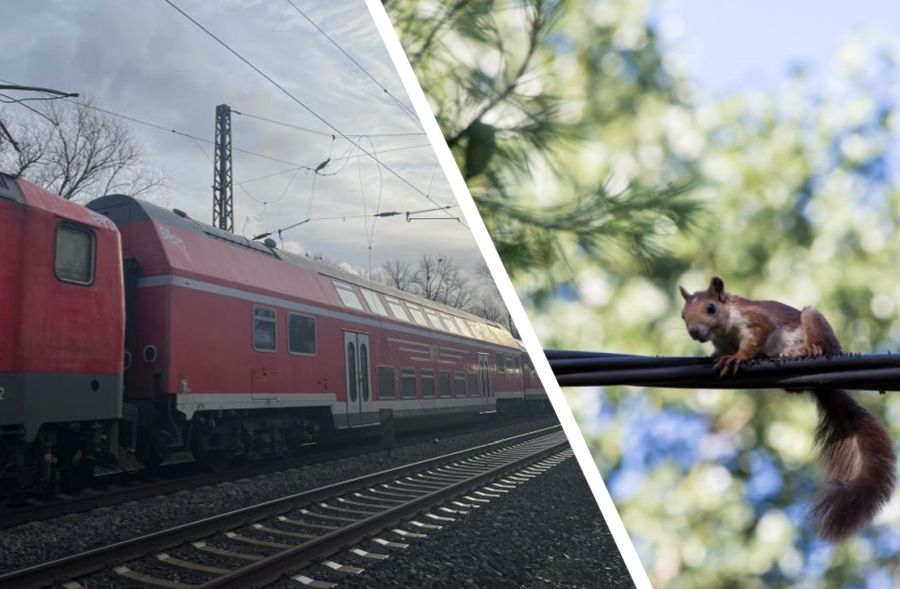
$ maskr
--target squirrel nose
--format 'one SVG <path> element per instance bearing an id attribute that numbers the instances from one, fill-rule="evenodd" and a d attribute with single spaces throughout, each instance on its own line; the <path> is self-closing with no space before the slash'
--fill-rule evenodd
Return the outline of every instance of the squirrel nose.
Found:
<path id="1" fill-rule="evenodd" d="M 695 339 L 699 339 L 700 335 L 700 329 L 697 327 L 692 327 L 688 329 L 690 336 Z"/>

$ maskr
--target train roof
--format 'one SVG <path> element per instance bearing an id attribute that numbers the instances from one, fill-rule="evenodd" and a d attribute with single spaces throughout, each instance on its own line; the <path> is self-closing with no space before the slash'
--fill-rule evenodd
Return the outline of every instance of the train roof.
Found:
<path id="1" fill-rule="evenodd" d="M 210 239 L 220 240 L 234 247 L 252 251 L 336 280 L 361 287 L 428 308 L 500 329 L 509 335 L 511 341 L 506 344 L 522 347 L 503 326 L 463 310 L 439 303 L 411 293 L 406 292 L 318 262 L 305 256 L 292 253 L 218 228 L 194 219 L 178 209 L 168 209 L 130 196 L 117 194 L 101 197 L 89 203 L 87 208 L 109 210 L 124 205 L 129 208 L 128 218 L 110 215 L 117 225 L 149 220 L 157 224 L 201 235 Z"/>
<path id="2" fill-rule="evenodd" d="M 0 172 L 0 199 L 11 201 L 33 208 L 44 210 L 61 218 L 66 219 L 90 226 L 96 230 L 118 232 L 116 226 L 107 218 L 75 202 L 63 198 L 24 179 Z"/>

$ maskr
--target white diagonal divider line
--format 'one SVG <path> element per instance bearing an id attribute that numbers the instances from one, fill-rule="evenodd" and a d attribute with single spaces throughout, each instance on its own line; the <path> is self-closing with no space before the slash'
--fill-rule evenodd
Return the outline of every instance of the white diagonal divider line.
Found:
<path id="1" fill-rule="evenodd" d="M 370 13 L 407 93 L 414 107 L 464 217 L 471 230 L 494 280 L 510 313 L 581 468 L 637 589 L 650 589 L 652 586 L 578 426 L 555 378 L 538 339 L 530 323 L 483 222 L 462 175 L 443 136 L 388 16 L 380 0 L 366 0 Z"/>

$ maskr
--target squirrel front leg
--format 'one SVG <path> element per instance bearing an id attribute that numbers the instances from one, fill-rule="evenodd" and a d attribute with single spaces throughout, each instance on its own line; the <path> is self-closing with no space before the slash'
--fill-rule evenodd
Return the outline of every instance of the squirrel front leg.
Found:
<path id="1" fill-rule="evenodd" d="M 719 355 L 713 369 L 719 371 L 720 378 L 726 376 L 730 370 L 734 376 L 743 362 L 753 358 L 760 354 L 763 346 L 762 341 L 757 338 L 751 337 L 744 337 L 741 341 L 738 350 L 732 354 L 723 354 Z"/>

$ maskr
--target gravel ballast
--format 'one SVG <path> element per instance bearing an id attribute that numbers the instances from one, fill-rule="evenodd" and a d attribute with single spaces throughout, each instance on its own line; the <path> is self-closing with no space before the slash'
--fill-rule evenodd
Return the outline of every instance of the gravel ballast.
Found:
<path id="1" fill-rule="evenodd" d="M 549 588 L 617 588 L 634 586 L 623 561 L 575 459 L 571 458 L 542 475 L 422 539 L 413 541 L 406 551 L 389 550 L 390 558 L 384 562 L 365 565 L 367 570 L 359 576 L 342 575 L 340 586 L 353 589 L 407 587 L 427 589 L 512 587 Z M 283 581 L 272 587 L 297 587 Z M 335 561 L 344 562 L 345 554 L 333 556 Z"/>
<path id="2" fill-rule="evenodd" d="M 91 549 L 259 503 L 396 466 L 429 458 L 522 433 L 555 423 L 555 419 L 536 424 L 532 422 L 510 425 L 491 430 L 444 438 L 435 441 L 340 460 L 200 488 L 70 515 L 55 519 L 31 523 L 3 530 L 0 534 L 0 574 Z"/>

